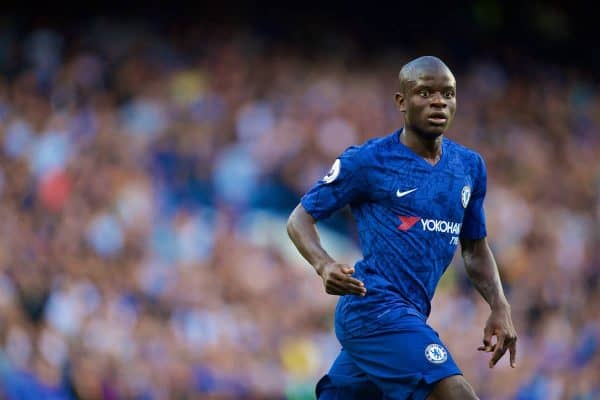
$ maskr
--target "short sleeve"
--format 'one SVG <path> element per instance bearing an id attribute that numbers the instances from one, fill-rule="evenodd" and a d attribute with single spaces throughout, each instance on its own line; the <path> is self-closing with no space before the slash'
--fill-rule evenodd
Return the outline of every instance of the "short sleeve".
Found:
<path id="1" fill-rule="evenodd" d="M 487 173 L 485 164 L 481 156 L 477 155 L 477 164 L 474 169 L 475 173 L 473 191 L 465 211 L 462 228 L 460 234 L 461 238 L 475 240 L 484 238 L 487 234 L 485 218 L 484 203 L 487 187 Z"/>
<path id="2" fill-rule="evenodd" d="M 328 217 L 334 212 L 353 202 L 358 201 L 366 190 L 366 171 L 361 161 L 358 147 L 350 147 L 335 160 L 329 172 L 310 189 L 301 199 L 301 203 L 305 210 L 317 220 L 323 219 Z"/>

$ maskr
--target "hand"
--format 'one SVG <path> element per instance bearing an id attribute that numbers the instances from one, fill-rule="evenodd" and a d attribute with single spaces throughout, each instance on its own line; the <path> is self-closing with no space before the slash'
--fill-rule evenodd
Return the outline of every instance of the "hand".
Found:
<path id="1" fill-rule="evenodd" d="M 500 360 L 508 349 L 510 356 L 510 365 L 512 368 L 516 367 L 516 348 L 517 336 L 510 314 L 510 310 L 504 308 L 497 310 L 492 310 L 490 316 L 487 321 L 484 331 L 483 346 L 478 347 L 478 351 L 493 352 L 492 358 L 490 359 L 489 366 L 491 369 Z M 496 343 L 492 345 L 492 339 L 493 335 L 497 338 Z"/>
<path id="2" fill-rule="evenodd" d="M 352 275 L 355 271 L 353 267 L 349 267 L 348 265 L 332 262 L 327 264 L 321 269 L 320 273 L 321 279 L 322 277 L 326 293 L 333 295 L 344 295 L 349 294 L 363 296 L 366 294 L 366 289 L 363 282 L 352 277 Z"/>

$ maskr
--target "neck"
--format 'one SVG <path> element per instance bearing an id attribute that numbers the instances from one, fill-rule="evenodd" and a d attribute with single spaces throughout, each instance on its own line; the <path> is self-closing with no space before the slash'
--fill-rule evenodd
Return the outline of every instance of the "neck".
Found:
<path id="1" fill-rule="evenodd" d="M 414 152 L 422 157 L 431 164 L 435 164 L 440 160 L 442 152 L 441 143 L 442 145 L 443 134 L 433 138 L 424 137 L 424 135 L 417 133 L 411 130 L 403 129 L 400 135 L 400 141 Z"/>

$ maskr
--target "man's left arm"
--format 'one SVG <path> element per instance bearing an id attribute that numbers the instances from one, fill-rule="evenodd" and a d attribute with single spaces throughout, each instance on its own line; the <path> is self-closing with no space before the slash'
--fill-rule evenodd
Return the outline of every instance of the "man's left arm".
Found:
<path id="1" fill-rule="evenodd" d="M 495 260 L 486 238 L 477 239 L 461 238 L 461 248 L 466 270 L 470 280 L 491 308 L 491 313 L 486 323 L 484 331 L 483 345 L 477 349 L 481 351 L 494 352 L 488 366 L 492 368 L 508 349 L 510 356 L 510 364 L 513 369 L 516 365 L 516 349 L 517 335 L 512 322 L 510 306 L 505 296 Z M 497 338 L 496 343 L 492 344 L 493 335 Z"/>

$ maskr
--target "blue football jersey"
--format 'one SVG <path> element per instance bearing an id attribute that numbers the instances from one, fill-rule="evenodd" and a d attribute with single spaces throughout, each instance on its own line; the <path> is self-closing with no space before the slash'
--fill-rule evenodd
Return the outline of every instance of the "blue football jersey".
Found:
<path id="1" fill-rule="evenodd" d="M 370 140 L 362 145 L 348 148 L 334 163 L 329 173 L 302 197 L 301 204 L 316 220 L 325 218 L 344 206 L 349 205 L 357 224 L 363 260 L 357 261 L 355 277 L 363 281 L 367 290 L 367 296 L 342 296 L 338 302 L 336 318 L 342 313 L 346 330 L 353 331 L 366 326 L 375 327 L 380 317 L 392 310 L 402 310 L 426 319 L 430 312 L 430 303 L 439 280 L 451 261 L 461 238 L 478 239 L 487 236 L 483 203 L 486 191 L 486 170 L 482 157 L 476 152 L 443 137 L 441 159 L 433 166 L 400 142 L 400 130 L 390 135 Z"/>

